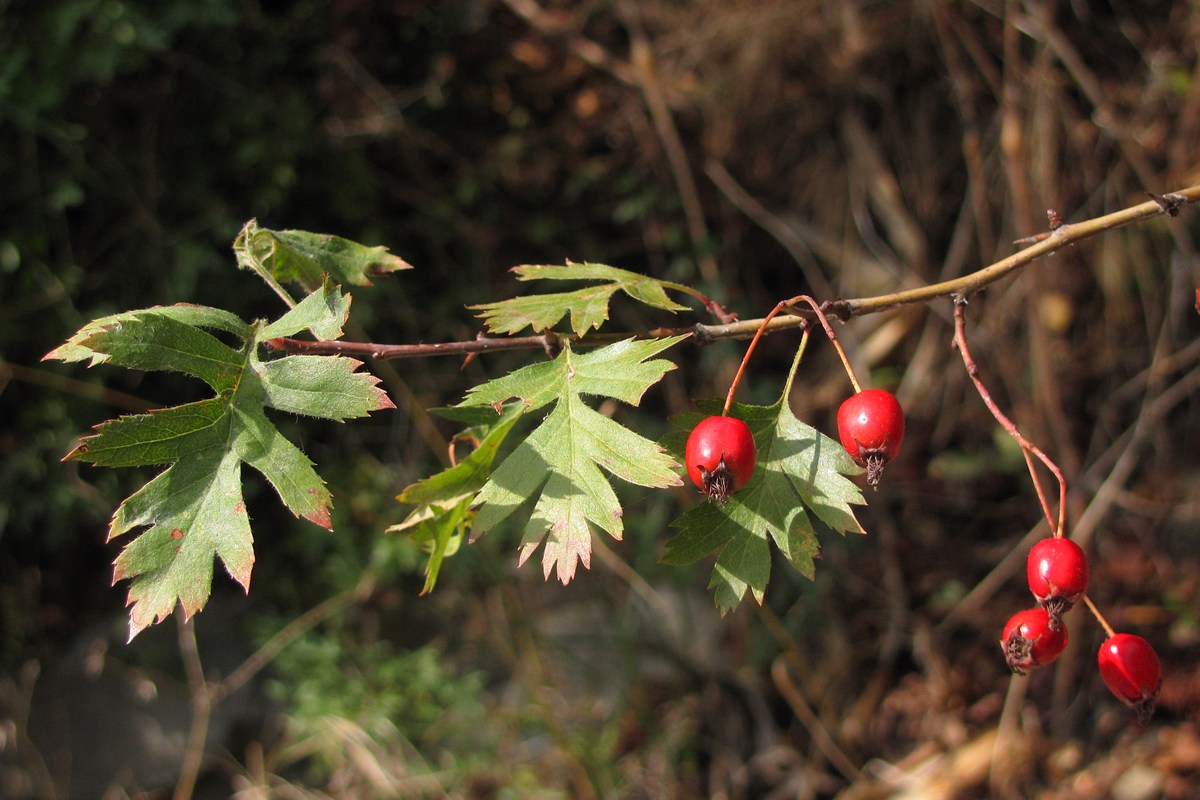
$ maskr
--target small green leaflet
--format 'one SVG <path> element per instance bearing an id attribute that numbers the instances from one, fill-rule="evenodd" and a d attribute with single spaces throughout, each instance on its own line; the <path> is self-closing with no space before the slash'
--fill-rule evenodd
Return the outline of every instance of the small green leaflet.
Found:
<path id="1" fill-rule="evenodd" d="M 473 389 L 460 407 L 497 406 L 515 397 L 524 402 L 526 414 L 553 403 L 550 413 L 500 464 L 474 499 L 473 537 L 493 529 L 532 498 L 536 498 L 531 516 L 525 523 L 518 561 L 523 564 L 544 540 L 543 569 L 546 578 L 557 567 L 557 578 L 565 584 L 573 578 L 578 563 L 590 568 L 592 524 L 619 540 L 623 535 L 622 508 L 604 470 L 628 482 L 656 489 L 680 484 L 676 463 L 657 445 L 584 404 L 582 395 L 598 395 L 637 405 L 645 391 L 675 366 L 669 361 L 652 358 L 685 337 L 645 341 L 625 340 L 582 355 L 566 346 L 555 360 L 528 366 Z"/>
<path id="2" fill-rule="evenodd" d="M 456 439 L 477 441 L 477 445 L 471 453 L 456 464 L 437 474 L 409 486 L 397 498 L 400 503 L 416 506 L 402 522 L 388 528 L 388 532 L 404 532 L 427 548 L 429 556 L 425 571 L 426 579 L 422 594 L 430 593 L 436 584 L 443 560 L 456 552 L 473 516 L 471 508 L 477 493 L 487 481 L 500 446 L 525 410 L 521 403 L 513 403 L 499 416 L 490 409 L 474 409 L 490 416 L 490 420 L 464 431 Z"/>
<path id="3" fill-rule="evenodd" d="M 859 487 L 844 476 L 861 472 L 838 443 L 797 419 L 783 400 L 771 406 L 734 405 L 731 414 L 744 420 L 752 430 L 758 451 L 758 468 L 749 482 L 723 505 L 708 501 L 699 503 L 671 524 L 681 532 L 668 541 L 663 563 L 688 564 L 714 551 L 719 553 L 708 588 L 715 589 L 715 602 L 723 614 L 738 607 L 748 587 L 757 602 L 761 603 L 769 577 L 771 561 L 769 539 L 800 573 L 811 579 L 819 546 L 813 518 L 839 533 L 863 532 L 850 506 L 866 504 Z M 678 421 L 690 430 L 703 417 L 683 414 Z M 686 438 L 686 432 L 671 436 L 672 440 Z"/>
<path id="4" fill-rule="evenodd" d="M 384 246 L 370 247 L 336 236 L 292 230 L 278 231 L 259 227 L 256 220 L 249 220 L 233 243 L 238 265 L 258 274 L 274 287 L 293 282 L 306 287 L 318 287 L 326 276 L 337 284 L 370 286 L 372 277 L 412 268 L 405 260 L 391 253 Z"/>
<path id="5" fill-rule="evenodd" d="M 674 312 L 688 309 L 670 300 L 665 289 L 675 288 L 673 284 L 605 265 L 588 263 L 580 264 L 569 263 L 565 266 L 545 265 L 524 265 L 513 269 L 520 280 L 574 280 L 601 281 L 599 284 L 567 292 L 523 296 L 499 302 L 470 306 L 478 311 L 492 333 L 513 334 L 528 326 L 539 332 L 551 329 L 569 312 L 571 319 L 571 331 L 579 336 L 594 328 L 599 328 L 608 318 L 608 306 L 613 295 L 619 291 L 649 306 Z"/>
<path id="6" fill-rule="evenodd" d="M 89 324 L 44 358 L 73 362 L 109 363 L 135 369 L 177 371 L 203 380 L 216 394 L 211 399 L 103 422 L 66 457 L 109 467 L 166 465 L 166 469 L 121 503 L 110 522 L 109 540 L 138 527 L 148 528 L 124 547 L 114 566 L 114 581 L 129 579 L 130 637 L 167 617 L 179 602 L 188 617 L 204 607 L 211 589 L 214 556 L 244 589 L 248 589 L 254 558 L 251 530 L 241 492 L 241 466 L 244 462 L 261 472 L 293 513 L 330 529 L 330 494 L 309 459 L 274 426 L 264 413 L 267 408 L 338 421 L 394 406 L 371 375 L 357 371 L 362 363 L 345 357 L 287 356 L 261 361 L 258 346 L 267 338 L 293 335 L 305 329 L 339 333 L 350 304 L 337 288 L 327 284 L 274 323 L 246 323 L 224 311 L 188 305 L 152 308 L 105 317 Z M 208 332 L 216 329 L 239 341 L 236 348 Z"/>

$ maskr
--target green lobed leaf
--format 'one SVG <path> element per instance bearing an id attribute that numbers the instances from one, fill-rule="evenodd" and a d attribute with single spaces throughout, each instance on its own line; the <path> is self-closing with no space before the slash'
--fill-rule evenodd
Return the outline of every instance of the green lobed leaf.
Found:
<path id="1" fill-rule="evenodd" d="M 553 362 L 525 368 L 474 389 L 463 405 L 497 404 L 518 396 L 532 410 L 554 402 L 553 409 L 495 470 L 475 498 L 476 515 L 472 523 L 473 536 L 481 535 L 507 519 L 531 498 L 535 498 L 533 511 L 524 526 L 518 561 L 523 564 L 544 540 L 543 569 L 546 578 L 554 570 L 564 584 L 573 578 L 578 563 L 590 567 L 592 524 L 620 540 L 623 534 L 622 508 L 605 472 L 635 484 L 651 487 L 680 485 L 677 465 L 659 446 L 585 405 L 582 394 L 597 394 L 637 404 L 645 391 L 674 365 L 664 360 L 648 360 L 684 337 L 656 341 L 624 341 L 581 356 L 567 346 Z"/>
<path id="2" fill-rule="evenodd" d="M 314 291 L 281 317 L 264 328 L 261 334 L 262 339 L 292 336 L 301 331 L 307 329 L 320 339 L 336 339 L 342 336 L 344 323 L 348 317 L 351 303 L 351 297 L 343 294 L 331 280 L 326 279 L 322 291 Z"/>
<path id="3" fill-rule="evenodd" d="M 123 467 L 168 464 L 209 449 L 222 448 L 228 439 L 229 423 L 227 403 L 220 397 L 179 406 L 157 410 L 144 414 L 123 416 L 96 426 L 94 435 L 85 438 L 67 457 L 106 467 Z"/>
<path id="4" fill-rule="evenodd" d="M 273 285 L 294 282 L 306 287 L 319 287 L 327 275 L 335 283 L 370 286 L 372 277 L 412 268 L 405 260 L 389 252 L 385 246 L 369 247 L 338 236 L 294 230 L 278 231 L 259 227 L 256 220 L 249 220 L 235 241 L 234 248 L 239 265 L 257 273 Z"/>
<path id="5" fill-rule="evenodd" d="M 465 457 L 456 464 L 432 476 L 419 481 L 406 488 L 397 496 L 398 502 L 419 506 L 454 501 L 481 488 L 490 476 L 492 465 L 503 442 L 526 409 L 519 404 L 512 404 L 500 415 L 493 414 L 491 422 L 484 427 L 478 445 Z"/>
<path id="6" fill-rule="evenodd" d="M 178 604 L 188 617 L 203 607 L 210 593 L 214 559 L 219 559 L 237 583 L 247 589 L 254 559 L 251 531 L 241 493 L 241 464 L 249 464 L 267 478 L 289 511 L 329 529 L 331 495 L 308 458 L 274 426 L 265 413 L 266 407 L 338 421 L 392 406 L 375 377 L 357 372 L 359 362 L 341 357 L 289 356 L 263 362 L 258 355 L 265 335 L 293 326 L 321 328 L 329 318 L 343 318 L 344 304 L 339 290 L 328 283 L 286 315 L 286 323 L 248 325 L 221 312 L 195 307 L 169 307 L 130 312 L 92 322 L 46 358 L 110 363 L 146 370 L 173 370 L 201 378 L 218 393 L 211 399 L 104 422 L 67 457 L 104 466 L 169 466 L 120 504 L 110 523 L 110 540 L 140 526 L 148 528 L 126 545 L 114 566 L 114 580 L 129 580 L 130 637 L 168 616 Z M 241 350 L 229 347 L 204 329 L 214 327 L 241 339 Z"/>
<path id="7" fill-rule="evenodd" d="M 670 361 L 649 359 L 686 338 L 678 336 L 652 340 L 626 340 L 586 353 L 572 353 L 565 359 L 562 354 L 556 359 L 523 367 L 472 389 L 460 407 L 501 404 L 512 398 L 520 398 L 532 411 L 562 398 L 564 386 L 576 393 L 614 398 L 631 405 L 638 405 L 644 392 L 675 366 Z"/>
<path id="8" fill-rule="evenodd" d="M 628 271 L 600 264 L 569 264 L 565 265 L 525 265 L 513 268 L 520 281 L 541 280 L 602 281 L 600 285 L 586 287 L 574 291 L 522 296 L 502 301 L 472 306 L 493 333 L 512 334 L 530 326 L 535 332 L 549 330 L 559 323 L 563 317 L 569 315 L 571 331 L 578 336 L 599 327 L 608 319 L 608 309 L 612 296 L 620 291 L 646 305 L 674 312 L 688 309 L 669 298 L 665 289 L 674 287 L 669 283 Z"/>
<path id="9" fill-rule="evenodd" d="M 387 396 L 377 385 L 378 379 L 369 373 L 359 372 L 362 362 L 347 357 L 331 356 L 293 355 L 266 361 L 257 371 L 257 378 L 261 380 L 264 392 L 263 402 L 266 406 L 291 413 L 340 421 L 350 418 L 365 416 L 372 411 L 393 407 Z"/>
<path id="10" fill-rule="evenodd" d="M 512 404 L 500 415 L 490 412 L 490 418 L 472 430 L 471 436 L 478 438 L 478 444 L 473 451 L 456 464 L 408 487 L 396 498 L 402 503 L 416 506 L 404 521 L 388 528 L 388 532 L 404 532 L 412 539 L 426 546 L 430 554 L 425 569 L 426 581 L 421 593 L 429 593 L 435 586 L 443 560 L 456 552 L 472 517 L 471 507 L 478 491 L 487 481 L 500 446 L 526 409 L 521 404 Z"/>
<path id="11" fill-rule="evenodd" d="M 769 578 L 771 560 L 769 543 L 773 543 L 795 569 L 810 579 L 814 576 L 819 544 L 814 520 L 840 533 L 863 532 L 850 506 L 865 503 L 860 488 L 846 477 L 861 472 L 838 443 L 797 419 L 783 400 L 769 407 L 735 404 L 730 413 L 744 420 L 753 432 L 758 452 L 758 465 L 752 479 L 723 505 L 706 501 L 694 506 L 671 524 L 681 532 L 668 541 L 663 563 L 688 564 L 716 551 L 718 555 L 710 584 L 717 606 L 725 613 L 737 607 L 748 589 L 760 604 Z M 701 416 L 689 415 L 680 421 L 692 428 Z"/>
<path id="12" fill-rule="evenodd" d="M 178 461 L 126 500 L 117 511 L 110 526 L 110 539 L 136 525 L 150 527 L 124 548 L 114 564 L 114 581 L 131 580 L 127 603 L 130 607 L 130 640 L 145 628 L 168 617 L 179 603 L 186 618 L 203 608 L 211 590 L 214 556 L 219 558 L 232 578 L 247 591 L 254 559 L 251 530 L 241 494 L 240 468 L 237 454 L 212 448 L 195 458 Z"/>
<path id="13" fill-rule="evenodd" d="M 107 351 L 94 349 L 89 343 L 98 335 L 122 330 L 125 325 L 149 316 L 168 319 L 197 329 L 206 328 L 224 331 L 242 339 L 251 335 L 252 327 L 233 314 L 219 309 L 189 304 L 179 304 L 171 306 L 161 306 L 121 313 L 98 318 L 88 323 L 62 345 L 44 356 L 42 360 L 57 360 L 70 363 L 91 359 L 91 367 L 110 359 Z"/>
<path id="14" fill-rule="evenodd" d="M 219 393 L 232 389 L 244 358 L 243 354 L 223 343 L 205 330 L 154 312 L 135 314 L 123 322 L 101 329 L 82 342 L 88 349 L 105 354 L 107 363 L 134 369 L 182 372 L 202 380 Z"/>

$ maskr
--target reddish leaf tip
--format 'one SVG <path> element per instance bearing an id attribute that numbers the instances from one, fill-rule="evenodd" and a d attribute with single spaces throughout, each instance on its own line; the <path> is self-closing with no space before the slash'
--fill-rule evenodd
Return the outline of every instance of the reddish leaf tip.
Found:
<path id="1" fill-rule="evenodd" d="M 397 408 L 388 394 L 382 390 L 378 390 L 378 402 L 374 410 L 378 411 L 387 410 L 393 410 Z"/>
<path id="2" fill-rule="evenodd" d="M 317 525 L 331 531 L 333 528 L 330 513 L 328 507 L 324 507 L 303 516 L 304 518 Z"/>

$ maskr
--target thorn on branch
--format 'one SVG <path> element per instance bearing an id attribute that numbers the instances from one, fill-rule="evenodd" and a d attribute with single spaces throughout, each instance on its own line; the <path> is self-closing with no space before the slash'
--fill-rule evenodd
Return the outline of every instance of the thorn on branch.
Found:
<path id="1" fill-rule="evenodd" d="M 1019 246 L 1031 245 L 1046 240 L 1056 233 L 1064 230 L 1066 226 L 1065 220 L 1060 212 L 1057 209 L 1051 208 L 1046 211 L 1048 223 L 1048 230 L 1044 231 L 1025 237 L 1014 240 L 1014 245 Z"/>
<path id="2" fill-rule="evenodd" d="M 1147 192 L 1147 196 L 1151 198 L 1160 208 L 1165 214 L 1171 217 L 1178 217 L 1180 213 L 1180 209 L 1188 202 L 1187 197 L 1178 193 L 1169 193 L 1165 195 L 1157 195 L 1153 193 Z"/>
<path id="3" fill-rule="evenodd" d="M 738 321 L 738 316 L 736 312 L 727 312 L 719 302 L 712 300 L 707 300 L 705 303 L 706 309 L 723 324 L 730 324 Z"/>

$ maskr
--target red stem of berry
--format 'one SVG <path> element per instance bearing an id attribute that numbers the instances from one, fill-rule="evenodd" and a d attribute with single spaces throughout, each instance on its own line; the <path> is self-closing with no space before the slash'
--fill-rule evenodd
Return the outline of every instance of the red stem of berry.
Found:
<path id="1" fill-rule="evenodd" d="M 840 358 L 855 392 L 861 391 L 861 387 L 845 353 L 821 306 L 809 295 L 799 295 L 780 302 L 764 317 L 750 342 L 728 391 L 722 414 L 727 416 L 735 394 L 752 354 L 770 322 L 783 310 L 799 303 L 806 303 L 812 310 L 824 329 Z"/>
<path id="2" fill-rule="evenodd" d="M 954 342 L 961 355 L 968 374 L 985 404 L 1003 428 L 1019 445 L 1025 458 L 1037 495 L 1054 536 L 1065 536 L 1066 481 L 1059 467 L 1042 451 L 1026 439 L 1007 416 L 1000 410 L 979 377 L 978 367 L 971 356 L 967 345 L 965 333 L 965 298 L 958 296 L 955 300 L 954 316 L 955 320 L 955 331 Z M 1059 485 L 1059 501 L 1057 519 L 1053 514 L 1032 459 L 1035 455 L 1054 475 Z"/>

